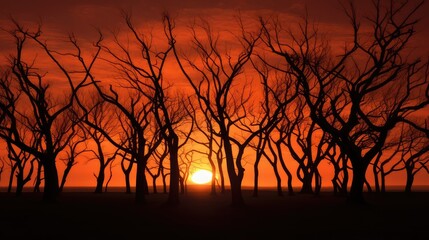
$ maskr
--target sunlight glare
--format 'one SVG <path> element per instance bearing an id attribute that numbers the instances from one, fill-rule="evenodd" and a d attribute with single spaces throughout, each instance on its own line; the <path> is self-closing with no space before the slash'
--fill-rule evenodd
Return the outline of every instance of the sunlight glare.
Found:
<path id="1" fill-rule="evenodd" d="M 193 182 L 197 184 L 204 184 L 210 182 L 212 179 L 212 172 L 211 172 L 207 170 L 201 169 L 203 170 L 198 170 L 194 173 L 192 174 L 191 178 L 192 182 Z"/>

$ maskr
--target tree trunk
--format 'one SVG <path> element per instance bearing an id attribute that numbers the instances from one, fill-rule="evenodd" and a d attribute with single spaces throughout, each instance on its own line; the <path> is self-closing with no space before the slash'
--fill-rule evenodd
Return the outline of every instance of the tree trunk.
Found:
<path id="1" fill-rule="evenodd" d="M 61 192 L 62 192 L 67 179 L 68 174 L 70 173 L 71 169 L 73 166 L 73 164 L 74 160 L 71 160 L 71 162 L 68 162 L 65 170 L 64 171 L 60 185 L 59 190 Z"/>
<path id="2" fill-rule="evenodd" d="M 125 183 L 126 187 L 125 185 L 126 190 L 124 191 L 128 194 L 131 194 L 130 176 L 130 172 L 124 172 L 125 179 Z"/>
<path id="3" fill-rule="evenodd" d="M 223 163 L 221 156 L 220 158 L 218 154 L 217 155 L 217 167 L 219 170 L 220 186 L 221 189 L 220 190 L 221 193 L 225 193 L 225 179 L 222 167 L 222 161 Z"/>
<path id="4" fill-rule="evenodd" d="M 349 199 L 350 202 L 355 203 L 361 204 L 365 202 L 363 194 L 363 190 L 365 182 L 365 178 L 366 170 L 368 166 L 369 165 L 364 162 L 364 159 L 360 158 L 350 158 L 353 168 L 353 176 L 350 190 Z"/>
<path id="5" fill-rule="evenodd" d="M 312 185 L 313 175 L 311 172 L 312 171 L 308 172 L 308 168 L 306 166 L 302 166 L 301 168 L 304 176 L 303 175 L 302 186 L 300 192 L 300 193 L 311 194 L 313 193 Z"/>
<path id="6" fill-rule="evenodd" d="M 170 130 L 171 137 L 170 135 L 168 141 L 170 153 L 170 181 L 168 201 L 167 203 L 170 205 L 178 205 L 179 203 L 179 186 L 180 176 L 178 158 L 178 138 L 176 134 L 171 131 Z"/>
<path id="7" fill-rule="evenodd" d="M 257 157 L 257 158 L 254 165 L 254 180 L 253 193 L 253 197 L 257 197 L 258 195 L 258 185 L 259 181 L 258 183 L 259 175 L 259 170 L 258 166 L 260 161 L 260 158 Z"/>
<path id="8" fill-rule="evenodd" d="M 96 179 L 96 187 L 94 192 L 97 193 L 102 193 L 103 191 L 104 180 L 105 178 L 104 169 L 101 164 L 100 162 L 100 166 L 99 173 Z"/>
<path id="9" fill-rule="evenodd" d="M 167 194 L 165 193 L 169 192 L 167 190 L 167 183 L 166 179 L 169 174 L 166 174 L 162 173 L 162 180 L 163 186 L 162 184 L 163 188 L 163 193 Z"/>
<path id="10" fill-rule="evenodd" d="M 236 179 L 237 178 L 236 176 L 234 181 L 231 181 L 231 193 L 232 201 L 231 205 L 234 207 L 241 207 L 245 205 L 244 200 L 242 196 L 241 182 Z"/>
<path id="11" fill-rule="evenodd" d="M 156 181 L 157 177 L 154 177 L 152 180 L 153 187 L 152 187 L 154 195 L 155 194 L 157 194 L 158 193 L 157 188 L 157 186 Z"/>
<path id="12" fill-rule="evenodd" d="M 282 184 L 281 186 L 282 182 L 281 177 L 278 170 L 276 161 L 273 165 L 273 169 L 276 179 L 277 191 L 277 195 L 279 196 L 283 196 L 284 194 L 283 195 Z"/>
<path id="13" fill-rule="evenodd" d="M 146 203 L 146 199 L 145 195 L 148 193 L 148 189 L 146 177 L 145 173 L 147 162 L 147 160 L 145 156 L 145 149 L 146 141 L 144 137 L 143 129 L 139 129 L 137 132 L 137 141 L 136 172 L 136 180 L 135 199 L 137 203 L 142 204 Z M 133 128 L 138 129 L 136 126 Z"/>
<path id="14" fill-rule="evenodd" d="M 210 140 L 209 145 L 210 150 L 209 148 L 208 158 L 212 173 L 211 186 L 211 190 L 210 194 L 212 195 L 216 195 L 216 180 L 217 182 L 216 175 L 217 175 L 216 166 L 212 158 L 213 156 L 213 147 L 212 140 Z"/>
<path id="15" fill-rule="evenodd" d="M 283 170 L 287 176 L 287 179 L 288 193 L 290 196 L 294 195 L 294 191 L 293 187 L 292 182 L 293 177 L 290 171 L 287 167 L 284 159 L 282 154 L 281 141 L 277 141 L 275 142 L 277 155 L 278 157 Z M 276 153 L 274 152 L 276 151 L 272 150 L 273 153 Z"/>
<path id="16" fill-rule="evenodd" d="M 215 169 L 214 164 L 211 164 L 212 168 L 212 174 L 211 189 L 210 194 L 214 196 L 215 194 L 216 196 L 216 180 L 217 182 L 216 175 L 217 175 L 216 168 Z"/>
<path id="17" fill-rule="evenodd" d="M 136 165 L 136 181 L 135 198 L 136 202 L 140 204 L 144 204 L 146 201 L 145 194 L 146 196 L 145 187 L 146 183 L 145 176 L 145 163 L 143 159 L 138 159 Z"/>
<path id="18" fill-rule="evenodd" d="M 127 194 L 131 194 L 132 190 L 131 192 L 130 175 L 130 174 L 132 170 L 135 160 L 132 156 L 132 158 L 128 160 L 124 158 L 122 159 L 121 166 L 122 170 L 124 174 L 125 180 L 125 191 Z M 128 164 L 129 164 L 126 168 L 125 165 L 125 161 L 129 161 Z"/>
<path id="19" fill-rule="evenodd" d="M 412 187 L 414 180 L 414 176 L 412 170 L 413 172 L 413 167 L 407 167 L 406 170 L 406 177 L 405 192 L 407 193 L 411 193 L 412 191 Z"/>
<path id="20" fill-rule="evenodd" d="M 373 165 L 372 170 L 374 177 L 374 181 L 375 191 L 377 192 L 381 192 L 381 190 L 379 180 L 379 172 L 378 168 L 381 167 L 381 168 L 384 166 L 380 166 L 380 161 L 382 154 L 382 152 L 379 153 L 381 154 L 378 154 L 375 160 Z"/>
<path id="21" fill-rule="evenodd" d="M 16 162 L 14 165 L 13 163 L 9 176 L 9 180 L 7 192 L 9 193 L 13 192 L 12 191 L 13 184 L 14 174 L 16 171 L 17 166 L 18 166 Z"/>
<path id="22" fill-rule="evenodd" d="M 341 187 L 342 191 L 341 190 L 342 194 L 347 195 L 348 189 L 349 177 L 348 166 L 347 168 L 348 160 L 349 159 L 344 156 L 342 158 L 342 163 L 343 179 Z"/>
<path id="23" fill-rule="evenodd" d="M 239 173 L 237 174 L 236 175 L 234 161 L 231 144 L 230 143 L 227 138 L 228 137 L 223 137 L 224 139 L 224 147 L 226 158 L 226 162 L 228 175 L 230 180 L 231 194 L 231 205 L 234 207 L 241 207 L 245 205 L 244 200 L 242 196 L 241 185 L 241 180 L 239 176 L 240 175 L 240 171 L 245 171 L 243 170 L 238 169 Z M 225 132 L 224 135 L 226 135 Z"/>
<path id="24" fill-rule="evenodd" d="M 43 200 L 46 202 L 54 202 L 56 201 L 59 194 L 59 186 L 58 175 L 55 163 L 55 157 L 49 155 L 42 159 L 42 162 L 44 170 L 44 185 Z"/>
<path id="25" fill-rule="evenodd" d="M 34 188 L 34 192 L 40 192 L 40 187 L 42 179 L 41 178 L 41 174 L 43 165 L 41 163 L 39 159 L 38 164 L 37 170 L 35 183 Z"/>
<path id="26" fill-rule="evenodd" d="M 23 189 L 24 185 L 23 174 L 23 169 L 19 167 L 18 168 L 18 173 L 16 175 L 17 182 L 16 186 L 16 190 L 15 195 L 17 196 L 21 196 L 22 194 Z"/>
<path id="27" fill-rule="evenodd" d="M 180 177 L 179 179 L 180 187 L 180 194 L 182 194 L 182 195 L 186 193 L 186 188 L 184 178 Z"/>
<path id="28" fill-rule="evenodd" d="M 319 195 L 321 191 L 322 185 L 322 178 L 318 170 L 317 169 L 316 167 L 315 170 L 315 171 L 313 175 L 314 175 L 315 181 L 315 188 L 314 193 L 315 195 Z"/>
<path id="29" fill-rule="evenodd" d="M 94 192 L 97 193 L 102 193 L 103 191 L 103 187 L 105 179 L 105 168 L 107 167 L 105 163 L 105 159 L 103 153 L 103 151 L 101 147 L 101 143 L 100 143 L 97 138 L 97 144 L 98 152 L 99 158 L 98 156 L 99 164 L 98 176 L 96 176 L 96 187 Z"/>

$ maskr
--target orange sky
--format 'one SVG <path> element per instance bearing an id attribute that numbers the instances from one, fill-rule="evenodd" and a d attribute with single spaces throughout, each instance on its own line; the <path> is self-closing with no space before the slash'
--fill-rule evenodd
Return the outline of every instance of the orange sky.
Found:
<path id="1" fill-rule="evenodd" d="M 216 28 L 220 30 L 231 30 L 235 15 L 239 13 L 249 17 L 267 16 L 271 14 L 277 14 L 291 22 L 299 22 L 307 7 L 309 17 L 318 22 L 319 28 L 330 36 L 334 45 L 342 45 L 344 38 L 350 31 L 347 20 L 337 0 L 263 0 L 228 0 L 214 1 L 192 0 L 160 0 L 156 1 L 138 0 L 69 0 L 65 1 L 51 0 L 2 0 L 0 12 L 0 26 L 9 30 L 11 16 L 26 26 L 32 26 L 36 23 L 41 22 L 43 27 L 44 37 L 49 39 L 58 48 L 68 34 L 73 32 L 82 43 L 88 45 L 97 39 L 96 27 L 104 32 L 117 31 L 124 28 L 124 22 L 120 14 L 120 8 L 132 12 L 133 20 L 137 26 L 143 25 L 153 30 L 156 36 L 156 26 L 160 26 L 162 12 L 167 11 L 176 19 L 178 36 L 195 17 L 204 17 Z M 72 170 L 67 185 L 80 185 L 95 186 L 95 179 L 93 175 L 98 166 L 96 161 L 88 162 L 82 158 Z M 429 37 L 429 17 L 424 17 L 418 28 L 413 45 L 422 56 L 429 56 L 429 47 L 426 41 Z M 4 64 L 6 60 L 5 56 L 12 52 L 13 41 L 5 32 L 0 31 L 0 65 Z M 271 168 L 263 167 L 268 163 L 261 163 L 260 186 L 272 186 L 274 178 Z M 247 164 L 244 185 L 251 185 L 253 180 L 252 164 Z M 111 185 L 123 185 L 123 175 L 118 172 L 113 177 Z M 427 184 L 427 179 L 418 175 L 414 184 Z M 422 16 L 429 11 L 429 4 L 425 4 L 418 15 Z M 326 171 L 324 176 L 324 183 L 330 186 L 330 172 Z M 387 179 L 393 184 L 402 184 L 400 177 L 396 179 Z M 7 185 L 7 175 L 3 174 L 0 186 Z M 359 6 L 358 11 L 365 13 L 366 6 Z M 61 175 L 63 163 L 57 163 Z"/>

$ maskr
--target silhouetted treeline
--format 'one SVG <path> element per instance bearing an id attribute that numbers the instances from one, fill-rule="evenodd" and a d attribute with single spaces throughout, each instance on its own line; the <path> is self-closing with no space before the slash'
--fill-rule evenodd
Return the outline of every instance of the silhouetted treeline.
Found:
<path id="1" fill-rule="evenodd" d="M 405 191 L 411 191 L 415 174 L 429 174 L 429 136 L 427 107 L 429 103 L 428 62 L 408 49 L 414 35 L 422 3 L 374 1 L 370 14 L 360 16 L 353 5 L 343 7 L 350 24 L 349 34 L 341 48 L 331 45 L 327 36 L 307 16 L 296 26 L 279 18 L 262 16 L 248 25 L 239 17 L 232 36 L 214 30 L 216 26 L 204 20 L 196 20 L 186 33 L 177 30 L 175 20 L 167 14 L 162 15 L 162 28 L 153 33 L 150 28 L 138 27 L 128 13 L 122 15 L 127 28 L 120 32 L 107 34 L 100 30 L 98 39 L 89 47 L 70 34 L 66 46 L 51 45 L 52 40 L 46 39 L 41 26 L 31 30 L 14 19 L 8 34 L 15 42 L 15 49 L 2 68 L 0 86 L 0 136 L 3 148 L 0 174 L 9 173 L 8 192 L 15 184 L 18 196 L 25 186 L 32 184 L 37 192 L 43 184 L 44 199 L 53 202 L 66 184 L 67 177 L 80 158 L 89 158 L 98 162 L 99 168 L 93 170 L 96 181 L 95 192 L 100 193 L 107 190 L 113 167 L 120 167 L 124 177 L 126 192 L 131 193 L 131 186 L 134 181 L 136 202 L 144 203 L 152 185 L 152 192 L 157 193 L 157 182 L 169 194 L 168 204 L 178 204 L 180 193 L 184 193 L 191 165 L 207 165 L 218 178 L 212 180 L 210 193 L 225 192 L 225 185 L 230 185 L 232 206 L 244 205 L 241 191 L 244 174 L 254 174 L 254 196 L 258 196 L 260 163 L 266 160 L 276 178 L 278 195 L 294 194 L 293 184 L 300 184 L 302 193 L 319 194 L 324 181 L 331 182 L 335 193 L 347 195 L 353 202 L 364 202 L 363 191 L 386 191 L 386 180 L 389 174 L 401 171 L 405 176 Z M 320 164 L 326 161 L 332 169 L 333 179 L 322 179 Z M 66 165 L 64 172 L 58 173 L 57 163 L 61 161 Z M 136 172 L 134 180 L 130 178 L 132 170 Z"/>

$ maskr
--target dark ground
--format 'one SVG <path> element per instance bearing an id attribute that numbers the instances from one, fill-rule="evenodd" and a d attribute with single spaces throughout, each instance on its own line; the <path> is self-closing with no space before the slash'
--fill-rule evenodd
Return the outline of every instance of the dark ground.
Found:
<path id="1" fill-rule="evenodd" d="M 366 194 L 367 205 L 355 205 L 347 202 L 345 198 L 336 196 L 327 191 L 318 196 L 297 194 L 293 196 L 278 197 L 275 192 L 267 190 L 261 191 L 258 198 L 252 197 L 251 191 L 244 191 L 246 207 L 237 209 L 230 206 L 230 194 L 211 196 L 205 191 L 197 191 L 193 189 L 186 195 L 182 195 L 180 204 L 177 208 L 164 206 L 167 194 L 150 194 L 146 205 L 137 205 L 134 201 L 134 195 L 117 192 L 98 194 L 90 192 L 64 192 L 57 203 L 49 204 L 41 202 L 41 194 L 27 193 L 18 198 L 11 194 L 0 192 L 0 239 L 173 239 L 345 239 L 349 240 L 360 239 L 429 239 L 429 192 L 416 192 L 409 195 L 399 192 L 392 192 L 384 194 Z"/>

